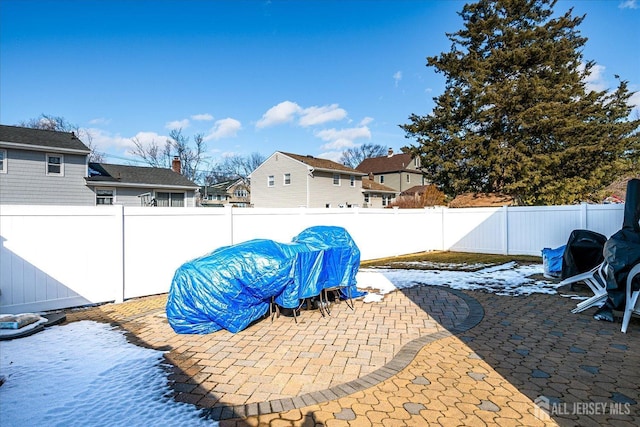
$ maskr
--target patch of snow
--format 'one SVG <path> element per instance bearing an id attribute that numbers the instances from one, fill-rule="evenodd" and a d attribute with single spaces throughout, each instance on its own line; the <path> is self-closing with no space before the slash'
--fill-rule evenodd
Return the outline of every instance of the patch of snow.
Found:
<path id="1" fill-rule="evenodd" d="M 123 332 L 108 325 L 91 321 L 82 321 L 51 327 L 28 337 L 0 342 L 0 373 L 6 381 L 0 387 L 0 426 L 66 426 L 107 425 L 111 426 L 164 425 L 214 426 L 218 424 L 199 417 L 200 413 L 194 406 L 173 401 L 167 379 L 168 371 L 163 362 L 163 352 L 136 346 L 128 343 Z"/>

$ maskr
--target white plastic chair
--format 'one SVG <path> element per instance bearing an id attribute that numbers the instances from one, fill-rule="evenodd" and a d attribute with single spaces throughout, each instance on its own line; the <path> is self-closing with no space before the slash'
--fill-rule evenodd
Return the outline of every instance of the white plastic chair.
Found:
<path id="1" fill-rule="evenodd" d="M 603 300 L 607 298 L 606 282 L 605 275 L 606 263 L 604 262 L 589 271 L 567 278 L 560 282 L 560 286 L 581 282 L 583 282 L 591 289 L 594 294 L 595 295 L 577 304 L 576 308 L 572 309 L 572 313 L 578 313 L 598 304 Z"/>
<path id="2" fill-rule="evenodd" d="M 640 263 L 637 263 L 630 271 L 627 277 L 626 284 L 626 300 L 624 313 L 622 323 L 621 332 L 626 333 L 632 314 L 640 314 L 640 306 L 639 302 L 640 290 L 632 291 L 632 284 L 634 277 L 640 274 Z"/>

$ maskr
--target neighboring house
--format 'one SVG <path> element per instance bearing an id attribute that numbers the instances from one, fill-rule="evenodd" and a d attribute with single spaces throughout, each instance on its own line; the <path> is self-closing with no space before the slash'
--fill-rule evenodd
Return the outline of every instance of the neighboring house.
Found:
<path id="1" fill-rule="evenodd" d="M 250 174 L 251 187 L 251 202 L 253 206 L 258 208 L 267 207 L 300 207 L 319 208 L 352 207 L 361 206 L 363 202 L 362 185 L 362 177 L 368 175 L 359 171 L 332 161 L 313 157 L 276 151 Z"/>
<path id="2" fill-rule="evenodd" d="M 389 206 L 394 201 L 398 194 L 396 190 L 374 181 L 372 175 L 368 178 L 362 178 L 362 190 L 364 201 L 362 205 L 363 207 L 378 208 L 383 208 Z"/>
<path id="3" fill-rule="evenodd" d="M 101 164 L 88 164 L 90 149 L 72 132 L 64 132 L 0 125 L 0 204 L 65 205 L 75 205 L 90 206 L 106 204 L 119 204 L 137 206 L 154 203 L 158 205 L 181 206 L 195 206 L 195 192 L 199 187 L 180 174 L 168 169 Z"/>
<path id="4" fill-rule="evenodd" d="M 228 205 L 235 207 L 247 207 L 251 206 L 251 198 L 249 182 L 243 178 L 238 179 L 220 182 L 209 186 L 204 186 L 200 188 L 201 201 L 201 205 L 207 207 L 220 207 Z"/>
<path id="5" fill-rule="evenodd" d="M 120 165 L 101 163 L 89 163 L 89 175 L 85 180 L 87 185 L 95 195 L 94 205 L 105 205 L 118 204 L 128 206 L 186 207 L 196 207 L 196 191 L 200 190 L 197 185 L 179 173 L 179 169 L 175 170 L 167 168 L 162 168 Z M 174 168 L 179 168 L 179 160 L 174 159 Z"/>
<path id="6" fill-rule="evenodd" d="M 355 169 L 368 175 L 373 174 L 374 180 L 378 183 L 394 189 L 400 193 L 414 186 L 426 184 L 426 180 L 421 170 L 420 157 L 412 158 L 410 154 L 403 153 L 394 155 L 392 149 L 389 149 L 388 155 L 379 157 L 364 159 Z"/>

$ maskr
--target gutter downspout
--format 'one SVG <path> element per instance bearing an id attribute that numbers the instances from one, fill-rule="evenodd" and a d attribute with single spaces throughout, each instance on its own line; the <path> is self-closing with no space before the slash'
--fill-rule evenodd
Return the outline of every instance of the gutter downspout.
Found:
<path id="1" fill-rule="evenodd" d="M 310 167 L 308 167 L 308 172 L 306 180 L 306 207 L 309 208 L 310 206 L 310 180 L 313 176 L 314 168 Z"/>

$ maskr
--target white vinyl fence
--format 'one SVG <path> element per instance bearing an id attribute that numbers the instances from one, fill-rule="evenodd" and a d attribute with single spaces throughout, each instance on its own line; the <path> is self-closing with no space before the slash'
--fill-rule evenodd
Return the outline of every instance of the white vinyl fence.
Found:
<path id="1" fill-rule="evenodd" d="M 572 206 L 479 208 L 456 209 L 438 208 L 412 209 L 317 209 L 161 208 L 110 206 L 89 207 L 0 205 L 0 313 L 15 313 L 45 311 L 111 301 L 121 302 L 125 299 L 168 292 L 174 272 L 182 263 L 210 252 L 217 248 L 259 238 L 287 243 L 308 226 L 331 225 L 345 227 L 361 250 L 361 260 L 366 260 L 432 250 L 540 256 L 543 247 L 555 248 L 566 243 L 571 232 L 576 229 L 588 229 L 609 236 L 619 230 L 622 224 L 624 205 L 583 205 Z"/>

